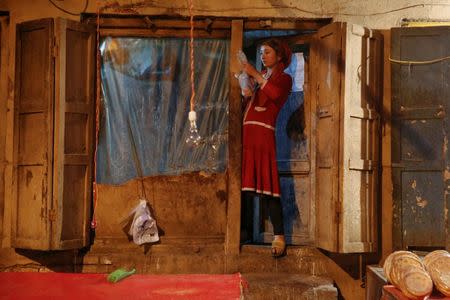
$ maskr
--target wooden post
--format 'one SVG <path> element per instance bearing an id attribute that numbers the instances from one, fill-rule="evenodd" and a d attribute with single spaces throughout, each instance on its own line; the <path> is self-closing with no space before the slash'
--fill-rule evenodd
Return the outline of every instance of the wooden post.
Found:
<path id="1" fill-rule="evenodd" d="M 382 263 L 393 250 L 392 235 L 393 201 L 392 165 L 391 150 L 391 66 L 389 62 L 391 42 L 390 30 L 381 31 L 384 37 L 384 50 L 383 91 L 382 116 L 382 140 L 381 157 L 382 161 L 381 192 L 381 238 L 382 256 L 381 261 Z"/>
<path id="2" fill-rule="evenodd" d="M 4 223 L 5 191 L 4 176 L 7 164 L 5 148 L 6 135 L 7 105 L 8 86 L 7 85 L 7 67 L 8 63 L 7 50 L 7 22 L 7 17 L 0 16 L 0 86 L 0 154 L 0 237 L 6 236 L 3 233 Z M 1 238 L 0 240 L 0 247 L 1 245 Z"/>
<path id="3" fill-rule="evenodd" d="M 229 154 L 228 169 L 228 193 L 227 216 L 227 224 L 225 240 L 225 253 L 226 257 L 225 264 L 225 272 L 229 273 L 238 271 L 238 260 L 240 241 L 240 225 L 241 203 L 241 176 L 242 128 L 241 96 L 238 81 L 234 78 L 234 74 L 239 71 L 239 67 L 236 55 L 238 49 L 242 48 L 243 32 L 243 20 L 233 20 L 231 26 L 230 68 L 230 85 L 229 108 L 228 133 L 228 150 Z"/>

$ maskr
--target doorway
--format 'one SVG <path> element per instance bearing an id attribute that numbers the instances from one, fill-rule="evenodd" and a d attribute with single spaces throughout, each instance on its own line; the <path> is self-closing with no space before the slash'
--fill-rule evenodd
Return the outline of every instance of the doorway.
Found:
<path id="1" fill-rule="evenodd" d="M 308 97 L 308 70 L 309 48 L 311 34 L 292 30 L 274 31 L 255 30 L 244 32 L 244 38 L 243 49 L 249 60 L 258 70 L 262 69 L 259 50 L 262 43 L 266 40 L 275 37 L 286 41 L 290 47 L 292 52 L 291 64 L 285 70 L 293 79 L 292 92 L 278 115 L 275 132 L 277 147 L 277 162 L 280 182 L 284 224 L 284 229 L 287 243 L 291 245 L 314 245 L 315 222 L 314 213 L 314 191 L 312 179 L 312 173 L 314 169 L 312 165 L 310 107 Z M 256 244 L 271 243 L 273 234 L 273 229 L 268 214 L 268 202 L 255 195 L 252 199 L 243 199 L 242 213 L 244 218 L 253 217 L 251 238 L 245 241 Z"/>

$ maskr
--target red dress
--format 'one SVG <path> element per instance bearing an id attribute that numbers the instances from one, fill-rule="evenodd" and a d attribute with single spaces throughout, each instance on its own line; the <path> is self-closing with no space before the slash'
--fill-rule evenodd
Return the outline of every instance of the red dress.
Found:
<path id="1" fill-rule="evenodd" d="M 273 73 L 264 86 L 256 90 L 252 99 L 247 105 L 244 115 L 243 128 L 243 145 L 242 168 L 242 191 L 251 191 L 276 197 L 280 197 L 280 188 L 276 158 L 275 127 L 278 114 L 288 97 L 290 93 L 292 85 L 292 78 L 281 70 Z"/>

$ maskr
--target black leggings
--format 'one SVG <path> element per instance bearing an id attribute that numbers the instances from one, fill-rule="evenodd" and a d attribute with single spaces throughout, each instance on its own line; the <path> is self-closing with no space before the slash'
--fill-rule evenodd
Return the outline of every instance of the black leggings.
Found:
<path id="1" fill-rule="evenodd" d="M 283 218 L 281 201 L 280 197 L 264 196 L 269 198 L 268 199 L 268 207 L 270 219 L 272 223 L 274 232 L 274 235 L 284 235 L 284 231 Z"/>
<path id="2" fill-rule="evenodd" d="M 284 230 L 282 209 L 281 200 L 279 197 L 275 197 L 266 195 L 260 195 L 260 200 L 264 200 L 268 202 L 268 211 L 269 215 L 274 231 L 274 235 L 284 235 Z M 242 227 L 247 233 L 251 233 L 253 228 L 253 221 L 254 217 L 253 212 L 253 199 L 256 194 L 249 192 L 244 192 L 242 196 L 241 217 L 241 221 Z"/>

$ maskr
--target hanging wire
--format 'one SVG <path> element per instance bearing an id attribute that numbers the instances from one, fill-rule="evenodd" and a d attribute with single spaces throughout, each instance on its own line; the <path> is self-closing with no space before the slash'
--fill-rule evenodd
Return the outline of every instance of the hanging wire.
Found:
<path id="1" fill-rule="evenodd" d="M 402 60 L 398 60 L 390 58 L 389 59 L 390 62 L 395 63 L 401 64 L 416 65 L 431 64 L 443 61 L 449 59 L 450 59 L 450 56 L 446 56 L 446 57 L 439 58 L 431 60 L 423 61 L 414 61 Z"/>
<path id="2" fill-rule="evenodd" d="M 193 6 L 193 1 L 189 0 L 189 4 L 190 24 L 190 70 L 191 90 L 190 107 L 190 111 L 194 111 L 195 101 L 194 102 L 195 92 L 194 70 L 194 29 L 193 12 L 192 14 Z"/>
<path id="3" fill-rule="evenodd" d="M 258 11 L 256 10 L 264 11 L 276 9 L 287 9 L 318 16 L 352 16 L 367 17 L 390 14 L 392 13 L 415 8 L 436 7 L 440 6 L 443 7 L 448 7 L 450 4 L 446 3 L 420 3 L 387 10 L 370 13 L 347 13 L 338 11 L 310 10 L 292 5 L 281 5 L 279 4 L 271 6 L 237 6 L 233 7 L 210 9 L 212 8 L 196 8 L 197 12 L 214 13 L 223 13 L 238 12 L 242 13 L 243 10 Z M 116 2 L 111 6 L 119 7 L 125 10 L 129 9 L 144 8 L 148 7 L 173 10 L 174 8 L 172 4 L 162 5 L 156 5 L 155 1 L 147 0 L 143 0 L 141 1 L 137 1 L 130 4 L 124 4 L 120 5 Z"/>
<path id="4" fill-rule="evenodd" d="M 100 122 L 99 118 L 100 110 L 100 92 L 101 88 L 100 71 L 100 9 L 100 5 L 97 5 L 97 12 L 96 45 L 96 86 L 95 111 L 95 144 L 93 168 L 93 211 L 92 215 L 91 228 L 94 229 L 97 227 L 96 214 L 97 203 L 98 193 L 98 189 L 96 180 L 97 178 L 97 155 L 99 135 L 99 126 Z"/>
<path id="5" fill-rule="evenodd" d="M 80 13 L 74 13 L 67 10 L 59 6 L 51 0 L 48 0 L 53 6 L 67 14 L 75 16 L 78 16 L 85 12 L 88 6 L 89 2 L 89 0 L 86 0 L 85 5 L 83 9 Z"/>

